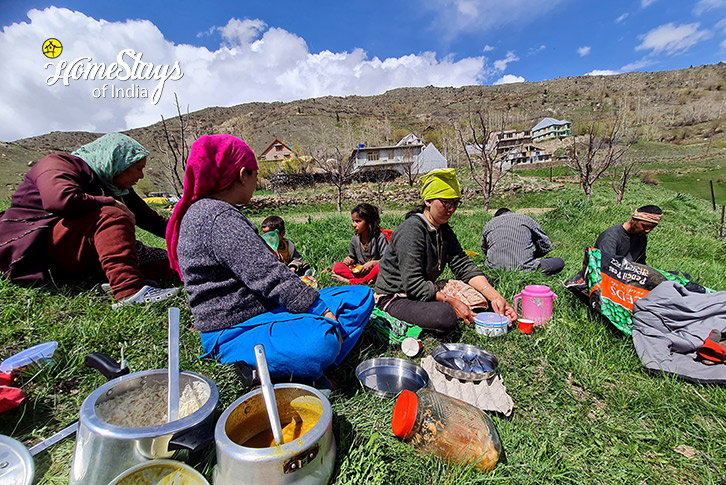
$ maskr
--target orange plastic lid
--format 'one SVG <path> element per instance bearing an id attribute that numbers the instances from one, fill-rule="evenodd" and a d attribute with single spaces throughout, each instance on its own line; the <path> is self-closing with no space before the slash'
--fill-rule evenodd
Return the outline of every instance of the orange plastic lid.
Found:
<path id="1" fill-rule="evenodd" d="M 415 393 L 408 390 L 403 390 L 399 395 L 394 407 L 392 421 L 392 430 L 394 435 L 400 438 L 405 439 L 411 432 L 415 423 L 417 413 L 418 399 Z"/>

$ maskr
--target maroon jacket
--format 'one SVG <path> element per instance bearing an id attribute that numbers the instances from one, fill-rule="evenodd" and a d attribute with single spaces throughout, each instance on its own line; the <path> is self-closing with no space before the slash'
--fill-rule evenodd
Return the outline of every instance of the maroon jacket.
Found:
<path id="1" fill-rule="evenodd" d="M 46 251 L 52 229 L 57 222 L 64 218 L 75 218 L 106 205 L 115 205 L 115 198 L 106 195 L 98 177 L 80 157 L 64 154 L 51 154 L 38 161 L 27 174 L 13 196 L 10 207 L 0 215 L 0 273 L 17 282 L 45 281 L 50 264 Z M 160 237 L 164 238 L 167 220 L 148 206 L 134 191 L 130 190 L 128 194 L 120 198 L 135 215 L 138 226 Z"/>

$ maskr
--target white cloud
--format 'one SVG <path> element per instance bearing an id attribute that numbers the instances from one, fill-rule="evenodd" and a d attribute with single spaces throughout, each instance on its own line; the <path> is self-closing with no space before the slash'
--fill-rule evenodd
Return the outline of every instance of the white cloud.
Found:
<path id="1" fill-rule="evenodd" d="M 699 30 L 700 23 L 685 24 L 676 26 L 673 22 L 659 26 L 641 37 L 642 43 L 634 48 L 637 50 L 651 50 L 651 55 L 657 55 L 664 52 L 668 55 L 672 55 L 682 53 L 688 50 L 700 41 L 710 38 L 712 34 L 707 30 Z"/>
<path id="2" fill-rule="evenodd" d="M 591 50 L 591 47 L 589 46 L 582 46 L 577 49 L 578 54 L 582 57 L 583 57 L 589 54 Z"/>
<path id="3" fill-rule="evenodd" d="M 525 79 L 522 77 L 509 74 L 506 74 L 493 83 L 493 85 L 497 85 L 514 83 L 518 83 L 525 82 Z"/>
<path id="4" fill-rule="evenodd" d="M 722 43 L 721 41 L 720 47 L 722 51 L 726 51 L 726 41 L 725 39 Z"/>
<path id="5" fill-rule="evenodd" d="M 530 49 L 529 54 L 532 55 L 536 54 L 546 49 L 546 45 L 542 44 L 538 47 L 533 49 Z"/>
<path id="6" fill-rule="evenodd" d="M 718 31 L 723 31 L 721 32 L 726 33 L 726 17 L 715 24 L 714 29 Z"/>
<path id="7" fill-rule="evenodd" d="M 217 28 L 220 32 L 223 38 L 232 46 L 240 46 L 248 44 L 257 38 L 266 28 L 267 24 L 261 20 L 257 19 L 247 19 L 241 20 L 233 18 L 228 21 L 227 25 Z"/>
<path id="8" fill-rule="evenodd" d="M 511 0 L 503 1 L 481 0 L 431 0 L 421 3 L 421 7 L 436 13 L 435 20 L 430 27 L 437 31 L 443 32 L 443 37 L 449 40 L 464 32 L 481 31 L 487 31 L 505 28 L 510 25 L 522 26 L 532 21 L 541 20 L 546 13 L 557 8 L 559 4 L 566 2 L 568 0 L 551 0 L 544 2 L 537 0 Z"/>
<path id="9" fill-rule="evenodd" d="M 726 0 L 700 0 L 693 9 L 693 13 L 696 15 L 700 15 L 708 11 L 720 8 L 726 8 Z"/>
<path id="10" fill-rule="evenodd" d="M 625 65 L 621 67 L 621 72 L 627 72 L 637 70 L 655 64 L 656 62 L 655 60 L 645 57 L 639 60 Z"/>
<path id="11" fill-rule="evenodd" d="M 658 0 L 641 0 L 641 7 L 644 8 L 645 8 L 656 2 Z"/>
<path id="12" fill-rule="evenodd" d="M 626 19 L 629 15 L 630 14 L 626 12 L 619 16 L 615 21 L 617 23 L 619 23 Z"/>
<path id="13" fill-rule="evenodd" d="M 493 63 L 495 70 L 502 71 L 506 70 L 508 63 L 513 62 L 519 61 L 519 58 L 515 55 L 513 51 L 508 51 L 505 58 L 497 60 Z"/>
<path id="14" fill-rule="evenodd" d="M 594 70 L 584 74 L 584 76 L 607 76 L 620 74 L 620 72 L 612 70 Z"/>
<path id="15" fill-rule="evenodd" d="M 114 22 L 93 19 L 79 12 L 53 7 L 43 10 L 29 10 L 29 22 L 11 24 L 0 30 L 0 63 L 3 67 L 3 87 L 0 91 L 0 140 L 9 140 L 59 130 L 78 130 L 106 132 L 147 125 L 176 114 L 173 95 L 177 93 L 181 104 L 193 111 L 211 106 L 229 106 L 252 101 L 283 101 L 328 95 L 373 95 L 401 86 L 460 86 L 480 83 L 494 72 L 483 57 L 470 57 L 456 61 L 449 57 L 440 60 L 433 51 L 386 59 L 370 58 L 362 48 L 348 52 L 310 52 L 304 39 L 280 28 L 267 28 L 261 20 L 231 20 L 219 30 L 225 43 L 215 50 L 184 44 L 176 45 L 166 39 L 154 24 L 145 20 Z M 56 69 L 44 69 L 45 63 L 65 60 L 69 63 L 87 55 L 95 63 L 113 63 L 122 49 L 131 49 L 144 55 L 141 61 L 161 66 L 179 61 L 183 75 L 182 79 L 166 81 L 160 101 L 155 106 L 149 99 L 158 80 L 70 80 L 66 87 L 61 80 L 49 87 L 45 81 Z M 55 60 L 45 58 L 41 51 L 42 42 L 52 34 L 64 44 L 63 54 Z M 110 93 L 112 88 L 125 90 L 133 87 L 147 90 L 148 98 L 113 98 Z M 105 83 L 107 87 L 106 97 L 93 97 L 94 87 L 100 92 Z"/>
<path id="16" fill-rule="evenodd" d="M 491 51 L 495 49 L 495 47 L 489 45 L 485 45 L 483 49 L 483 52 L 487 52 Z"/>

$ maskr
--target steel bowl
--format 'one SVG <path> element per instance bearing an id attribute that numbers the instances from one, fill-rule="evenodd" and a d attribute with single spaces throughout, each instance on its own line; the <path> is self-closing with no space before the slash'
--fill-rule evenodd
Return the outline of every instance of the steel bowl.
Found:
<path id="1" fill-rule="evenodd" d="M 479 381 L 488 379 L 498 374 L 498 359 L 492 354 L 476 346 L 462 343 L 448 343 L 446 347 L 440 346 L 436 347 L 432 353 L 436 370 L 448 376 L 458 379 L 468 381 Z M 461 369 L 455 364 L 462 361 L 469 366 L 467 369 Z M 478 371 L 479 366 L 483 372 Z M 473 366 L 477 371 L 473 370 Z"/>
<path id="2" fill-rule="evenodd" d="M 354 372 L 366 391 L 376 396 L 384 398 L 396 397 L 403 389 L 414 392 L 429 385 L 429 377 L 426 371 L 420 366 L 404 359 L 394 358 L 373 358 L 359 364 Z"/>

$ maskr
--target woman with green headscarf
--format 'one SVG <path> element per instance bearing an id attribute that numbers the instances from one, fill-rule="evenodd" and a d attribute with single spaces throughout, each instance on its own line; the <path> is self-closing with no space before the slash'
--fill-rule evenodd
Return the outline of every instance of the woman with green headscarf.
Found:
<path id="1" fill-rule="evenodd" d="M 456 328 L 458 318 L 470 324 L 475 316 L 474 308 L 490 305 L 493 311 L 508 318 L 511 322 L 518 317 L 509 303 L 494 289 L 484 274 L 463 250 L 455 234 L 449 225 L 449 220 L 460 204 L 461 192 L 454 169 L 437 169 L 421 177 L 422 187 L 421 194 L 424 204 L 406 215 L 406 219 L 394 230 L 388 249 L 379 263 L 380 271 L 375 287 L 377 306 L 398 319 L 438 333 L 446 333 Z M 437 281 L 447 264 L 458 280 Z"/>
<path id="2" fill-rule="evenodd" d="M 166 250 L 146 247 L 135 240 L 135 225 L 164 239 L 167 220 L 149 207 L 132 189 L 142 177 L 149 152 L 140 144 L 124 134 L 111 133 L 81 147 L 70 155 L 57 153 L 46 156 L 32 167 L 13 196 L 10 207 L 0 215 L 0 273 L 15 282 L 27 283 L 95 277 L 106 278 L 117 302 L 113 308 L 135 303 L 164 300 L 178 293 L 178 288 L 161 289 L 146 284 L 148 279 L 162 279 L 172 277 Z"/>

